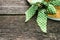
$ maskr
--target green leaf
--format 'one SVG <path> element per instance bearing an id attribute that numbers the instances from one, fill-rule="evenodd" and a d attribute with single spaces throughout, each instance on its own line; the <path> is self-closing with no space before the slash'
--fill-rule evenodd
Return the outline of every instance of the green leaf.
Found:
<path id="1" fill-rule="evenodd" d="M 30 21 L 30 19 L 35 13 L 38 8 L 38 6 L 33 5 L 24 13 L 26 14 L 26 18 L 25 22 L 27 22 L 29 19 Z"/>
<path id="2" fill-rule="evenodd" d="M 43 4 L 47 6 L 48 6 L 48 3 L 44 1 Z"/>
<path id="3" fill-rule="evenodd" d="M 60 0 L 51 0 L 50 3 L 51 4 L 55 6 L 60 6 Z"/>
<path id="4" fill-rule="evenodd" d="M 56 14 L 56 10 L 54 6 L 50 4 L 49 4 L 47 9 L 48 13 L 55 14 Z"/>
<path id="5" fill-rule="evenodd" d="M 39 10 L 37 18 L 37 20 L 36 20 L 39 26 L 43 32 L 47 33 L 47 25 L 46 27 L 47 23 L 47 15 L 45 14 L 45 10 L 43 9 L 44 10 Z"/>

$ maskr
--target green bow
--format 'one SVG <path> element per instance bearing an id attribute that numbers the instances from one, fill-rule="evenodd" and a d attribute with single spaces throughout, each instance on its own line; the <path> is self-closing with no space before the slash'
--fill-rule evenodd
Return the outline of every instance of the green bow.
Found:
<path id="1" fill-rule="evenodd" d="M 47 17 L 48 15 L 47 14 L 49 13 L 53 15 L 54 14 L 56 14 L 56 10 L 54 6 L 60 6 L 60 0 L 49 0 L 49 2 L 47 2 L 44 0 L 31 0 L 31 3 L 29 0 L 29 2 L 32 6 L 25 12 L 26 16 L 26 18 L 25 22 L 26 22 L 32 18 L 36 12 L 37 11 L 38 11 L 37 14 L 38 12 L 37 19 L 38 20 L 36 20 L 39 26 L 43 32 L 47 33 Z"/>

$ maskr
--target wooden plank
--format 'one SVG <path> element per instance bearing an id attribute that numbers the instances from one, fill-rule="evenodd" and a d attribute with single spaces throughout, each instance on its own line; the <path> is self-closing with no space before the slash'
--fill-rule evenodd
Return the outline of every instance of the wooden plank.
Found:
<path id="1" fill-rule="evenodd" d="M 25 16 L 0 16 L 0 37 L 1 37 L 5 38 L 4 37 L 8 38 L 12 38 L 13 39 L 14 38 L 15 40 L 16 37 L 23 36 L 22 38 L 27 37 L 29 37 L 32 36 L 31 37 L 35 36 L 33 32 L 36 31 L 40 31 L 36 24 L 34 23 L 36 22 L 32 20 L 31 19 L 30 23 L 25 23 Z M 33 23 L 31 22 L 33 21 Z M 33 29 L 33 30 L 32 31 L 32 29 Z M 31 34 L 31 33 L 32 33 L 33 34 Z M 31 38 L 31 40 L 32 40 L 32 39 Z M 28 35 L 29 35 L 29 36 L 28 36 Z"/>
<path id="2" fill-rule="evenodd" d="M 12 40 L 16 39 L 17 40 L 20 38 L 22 38 L 22 39 L 26 38 L 26 40 L 28 39 L 29 40 L 29 38 L 32 38 L 30 37 L 35 38 L 34 40 L 39 40 L 37 39 L 41 40 L 50 39 L 57 38 L 59 36 L 60 36 L 58 33 L 60 33 L 60 22 L 56 22 L 51 20 L 48 20 L 48 26 L 47 24 L 48 28 L 48 34 L 46 34 L 42 33 L 35 20 L 37 18 L 32 18 L 29 22 L 25 23 L 24 20 L 25 22 L 25 16 L 24 15 L 22 16 L 0 16 L 0 37 L 5 38 L 8 40 L 12 39 L 10 40 Z M 34 39 L 30 39 L 32 40 Z M 51 33 L 52 32 L 54 33 Z M 56 33 L 56 34 L 55 35 L 55 33 Z M 58 36 L 56 36 L 56 35 L 57 35 Z M 19 38 L 17 38 L 17 37 L 18 37 Z M 54 39 L 54 40 L 55 40 L 56 39 Z"/>
<path id="3" fill-rule="evenodd" d="M 25 14 L 25 12 L 28 8 L 28 6 L 21 6 L 19 7 L 0 7 L 0 14 Z"/>
<path id="4" fill-rule="evenodd" d="M 27 1 L 25 0 L 0 0 L 0 6 L 27 6 Z"/>
<path id="5" fill-rule="evenodd" d="M 29 7 L 27 1 L 25 0 L 0 0 L 0 14 L 25 14 L 25 12 L 28 8 Z"/>

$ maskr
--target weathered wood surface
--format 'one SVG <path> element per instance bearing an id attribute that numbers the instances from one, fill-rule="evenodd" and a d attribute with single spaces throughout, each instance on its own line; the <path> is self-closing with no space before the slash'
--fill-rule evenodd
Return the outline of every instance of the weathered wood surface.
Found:
<path id="1" fill-rule="evenodd" d="M 28 7 L 28 4 L 26 0 L 0 0 L 0 14 L 24 14 Z"/>
<path id="2" fill-rule="evenodd" d="M 42 33 L 35 20 L 37 18 L 33 18 L 27 23 L 23 22 L 25 21 L 25 15 L 21 15 L 22 14 L 25 14 L 25 12 L 28 8 L 29 7 L 26 0 L 0 0 L 0 40 L 60 40 L 60 22 L 49 20 L 48 21 L 48 25 L 46 26 L 48 26 L 47 30 L 48 28 L 48 33 L 46 34 Z M 15 14 L 13 15 L 4 15 L 5 14 Z M 16 14 L 20 14 L 20 15 L 14 15 Z M 3 15 L 1 15 L 2 13 Z"/>
<path id="3" fill-rule="evenodd" d="M 40 29 L 35 21 L 36 18 L 32 18 L 28 23 L 23 22 L 25 21 L 25 16 L 23 15 L 21 16 L 0 16 L 0 39 L 3 40 L 55 40 L 59 39 L 60 40 L 60 22 L 52 21 L 53 20 L 48 20 L 48 26 L 47 24 L 48 28 L 48 33 L 46 34 L 42 33 Z"/>

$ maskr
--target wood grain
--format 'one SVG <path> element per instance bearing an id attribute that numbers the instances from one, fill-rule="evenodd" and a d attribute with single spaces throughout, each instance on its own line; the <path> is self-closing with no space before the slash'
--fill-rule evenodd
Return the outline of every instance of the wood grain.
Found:
<path id="1" fill-rule="evenodd" d="M 52 21 L 53 20 L 48 20 L 48 25 L 46 26 L 48 26 L 47 30 L 48 28 L 48 33 L 46 34 L 41 32 L 41 31 L 35 20 L 37 18 L 32 18 L 29 22 L 25 23 L 25 16 L 24 15 L 22 16 L 0 16 L 0 36 L 1 38 L 0 39 L 4 39 L 5 38 L 7 40 L 21 40 L 19 39 L 28 40 L 51 40 L 49 39 L 53 40 L 57 40 L 59 38 L 60 40 L 59 36 L 60 38 L 60 22 Z"/>
<path id="2" fill-rule="evenodd" d="M 29 7 L 27 1 L 25 0 L 0 0 L 0 14 L 24 14 L 25 12 L 28 8 Z"/>

